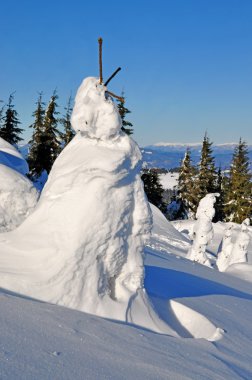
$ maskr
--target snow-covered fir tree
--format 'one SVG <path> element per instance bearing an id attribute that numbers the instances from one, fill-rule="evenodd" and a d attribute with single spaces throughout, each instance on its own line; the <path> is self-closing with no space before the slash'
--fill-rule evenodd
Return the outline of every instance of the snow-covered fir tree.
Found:
<path id="1" fill-rule="evenodd" d="M 150 203 L 154 204 L 157 207 L 163 212 L 165 213 L 166 211 L 166 206 L 163 201 L 163 194 L 164 190 L 160 182 L 157 170 L 153 169 L 143 169 L 141 178 L 144 184 L 144 190 Z"/>
<path id="2" fill-rule="evenodd" d="M 213 194 L 208 194 L 200 200 L 196 215 L 197 220 L 194 225 L 193 230 L 193 242 L 188 252 L 187 258 L 193 261 L 199 262 L 201 264 L 211 267 L 211 263 L 206 254 L 206 248 L 208 244 L 212 241 L 214 232 L 213 229 L 212 222 L 215 212 L 214 205 L 216 201 L 216 197 L 220 195 L 216 193 L 211 193 Z"/>
<path id="3" fill-rule="evenodd" d="M 131 113 L 131 111 L 127 108 L 125 106 L 125 101 L 120 100 L 119 102 L 118 100 L 118 107 L 119 113 L 121 117 L 122 121 L 122 129 L 126 134 L 131 135 L 133 134 L 133 124 L 125 119 L 127 114 Z M 121 97 L 125 100 L 123 91 Z"/>
<path id="4" fill-rule="evenodd" d="M 248 227 L 250 223 L 250 222 L 249 218 L 246 218 L 242 223 L 240 229 L 240 231 L 237 237 L 232 250 L 230 258 L 229 265 L 247 262 L 248 244 L 249 246 L 250 239 L 248 231 Z"/>
<path id="5" fill-rule="evenodd" d="M 195 181 L 195 188 L 194 193 L 197 198 L 197 206 L 199 202 L 206 194 L 216 192 L 216 172 L 214 158 L 212 155 L 213 152 L 211 147 L 213 142 L 210 142 L 209 137 L 205 134 L 203 141 L 201 153 L 201 157 L 199 165 L 199 171 Z"/>
<path id="6" fill-rule="evenodd" d="M 57 102 L 58 96 L 55 90 L 50 100 L 47 108 L 45 112 L 44 123 L 44 138 L 43 136 L 45 147 L 45 154 L 46 158 L 44 168 L 49 175 L 49 173 L 54 162 L 61 150 L 61 141 L 62 135 L 58 129 L 57 109 L 58 105 Z"/>
<path id="7" fill-rule="evenodd" d="M 231 254 L 234 245 L 232 241 L 233 225 L 228 225 L 228 226 L 225 230 L 221 243 L 218 250 L 216 264 L 220 272 L 221 271 L 225 271 L 228 266 L 229 266 Z"/>
<path id="8" fill-rule="evenodd" d="M 189 217 L 194 217 L 196 212 L 197 204 L 197 198 L 195 194 L 194 187 L 194 181 L 196 172 L 195 168 L 192 164 L 191 157 L 191 153 L 189 149 L 187 149 L 184 158 L 181 163 L 179 171 L 178 184 L 178 198 L 177 202 L 179 203 L 179 210 L 180 218 L 184 219 Z"/>
<path id="9" fill-rule="evenodd" d="M 235 149 L 234 152 L 230 170 L 230 173 L 228 181 L 228 185 L 226 189 L 225 202 L 225 217 L 226 221 L 230 221 L 238 223 L 242 223 L 243 220 L 247 218 L 251 218 L 252 212 L 252 189 L 251 174 L 249 169 L 249 165 L 248 150 L 246 143 L 240 139 L 239 143 Z"/>
<path id="10" fill-rule="evenodd" d="M 0 130 L 0 137 L 1 137 L 6 141 L 13 145 L 17 144 L 21 141 L 24 139 L 19 135 L 21 134 L 23 130 L 19 126 L 20 122 L 18 119 L 18 114 L 16 110 L 15 111 L 13 101 L 14 97 L 12 93 L 9 97 L 9 100 L 3 117 L 2 118 L 2 124 Z"/>
<path id="11" fill-rule="evenodd" d="M 75 135 L 74 131 L 72 128 L 71 122 L 72 106 L 72 99 L 70 95 L 66 107 L 64 107 L 65 111 L 65 113 L 63 117 L 61 118 L 61 122 L 63 126 L 64 132 L 62 137 L 63 139 L 64 145 L 67 145 L 72 139 Z"/>
<path id="12" fill-rule="evenodd" d="M 29 142 L 29 146 L 30 146 L 28 155 L 29 173 L 29 177 L 35 179 L 39 177 L 45 169 L 46 165 L 47 157 L 47 153 L 45 141 L 44 128 L 44 119 L 45 113 L 44 104 L 42 100 L 42 93 L 39 93 L 38 99 L 36 103 L 37 106 L 35 111 L 33 112 L 34 122 L 30 126 L 30 128 L 33 128 L 32 138 Z"/>

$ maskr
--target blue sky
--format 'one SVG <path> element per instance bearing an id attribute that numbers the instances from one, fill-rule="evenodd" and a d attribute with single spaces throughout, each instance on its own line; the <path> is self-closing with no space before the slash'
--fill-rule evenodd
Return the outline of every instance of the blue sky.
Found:
<path id="1" fill-rule="evenodd" d="M 134 125 L 134 137 L 141 146 L 162 141 L 169 142 L 201 142 L 206 130 L 214 143 L 237 142 L 240 136 L 252 145 L 252 0 L 137 0 L 127 1 L 43 0 L 18 0 L 8 1 L 0 0 L 0 33 L 1 37 L 0 92 L 0 99 L 7 101 L 9 94 L 15 90 L 15 105 L 20 117 L 27 138 L 32 131 L 27 129 L 32 120 L 31 116 L 39 91 L 43 91 L 46 103 L 54 89 L 58 90 L 60 106 L 62 110 L 71 92 L 73 96 L 84 76 L 98 76 L 97 37 L 102 36 L 104 40 L 104 78 L 108 77 L 119 65 L 123 69 L 109 85 L 110 90 L 119 94 L 124 90 L 127 98 L 126 105 L 132 112 L 128 118 Z"/>

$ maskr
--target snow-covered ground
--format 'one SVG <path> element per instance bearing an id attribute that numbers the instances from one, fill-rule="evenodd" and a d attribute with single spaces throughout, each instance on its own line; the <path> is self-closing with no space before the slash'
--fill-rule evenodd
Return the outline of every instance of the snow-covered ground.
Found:
<path id="1" fill-rule="evenodd" d="M 151 243 L 146 249 L 145 269 L 146 273 L 145 286 L 154 307 L 171 328 L 171 333 L 162 335 L 137 326 L 106 319 L 39 301 L 1 289 L 0 294 L 1 311 L 0 316 L 0 380 L 19 379 L 119 379 L 210 379 L 252 379 L 251 354 L 252 326 L 251 322 L 252 308 L 252 292 L 251 283 L 217 271 L 185 259 L 190 242 L 168 222 L 158 210 L 152 207 L 154 218 L 154 228 Z M 213 254 L 220 241 L 224 226 L 218 222 L 215 226 L 216 233 L 212 248 Z M 190 222 L 185 221 L 183 231 L 188 231 Z M 252 250 L 250 245 L 249 250 L 251 258 Z"/>
<path id="2" fill-rule="evenodd" d="M 159 174 L 159 176 L 160 182 L 164 189 L 164 190 L 171 189 L 172 189 L 178 185 L 178 178 L 179 174 L 177 173 L 167 172 L 169 173 L 165 173 Z"/>

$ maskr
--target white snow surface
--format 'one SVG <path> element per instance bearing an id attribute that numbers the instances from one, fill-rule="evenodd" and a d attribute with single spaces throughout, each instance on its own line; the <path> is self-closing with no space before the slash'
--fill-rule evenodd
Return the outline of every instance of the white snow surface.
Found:
<path id="1" fill-rule="evenodd" d="M 174 187 L 177 187 L 178 183 L 178 178 L 179 174 L 177 173 L 167 172 L 169 173 L 163 173 L 159 174 L 159 176 L 160 182 L 162 186 L 165 190 L 168 189 L 174 189 Z"/>
<path id="2" fill-rule="evenodd" d="M 13 169 L 24 175 L 28 173 L 29 172 L 29 168 L 27 163 L 25 159 L 23 158 L 21 154 L 14 146 L 10 144 L 2 138 L 0 136 L 0 163 Z"/>
<path id="3" fill-rule="evenodd" d="M 0 164 L 0 176 L 1 180 L 0 185 L 0 232 L 9 231 L 14 229 L 21 224 L 24 220 L 34 209 L 37 203 L 38 197 L 38 193 L 31 182 L 24 176 L 16 171 L 7 166 Z"/>
<path id="4" fill-rule="evenodd" d="M 252 326 L 251 322 L 252 308 L 252 293 L 251 284 L 235 277 L 184 259 L 188 248 L 180 232 L 176 234 L 168 221 L 165 229 L 165 221 L 159 211 L 155 209 L 153 217 L 155 235 L 146 251 L 145 267 L 146 271 L 145 286 L 148 295 L 159 314 L 171 325 L 171 334 L 157 334 L 141 327 L 102 318 L 63 307 L 42 302 L 10 292 L 4 289 L 0 289 L 0 380 L 18 379 L 20 380 L 47 379 L 63 380 L 68 379 L 128 379 L 201 380 L 252 379 L 251 354 Z M 214 227 L 216 232 L 212 246 L 217 249 L 225 228 L 224 224 L 216 223 Z M 184 232 L 192 221 L 182 221 Z M 162 232 L 159 241 L 158 231 Z M 249 256 L 252 251 L 250 245 Z"/>

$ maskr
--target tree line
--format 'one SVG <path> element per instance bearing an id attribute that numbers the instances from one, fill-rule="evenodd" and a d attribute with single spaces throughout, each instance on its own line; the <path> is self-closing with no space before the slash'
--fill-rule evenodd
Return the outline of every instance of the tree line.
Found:
<path id="1" fill-rule="evenodd" d="M 234 150 L 231 164 L 229 170 L 222 170 L 220 167 L 216 169 L 212 148 L 212 143 L 206 133 L 203 141 L 200 161 L 198 165 L 194 166 L 191 159 L 191 153 L 188 148 L 179 170 L 178 189 L 176 200 L 178 205 L 177 218 L 195 218 L 196 211 L 200 201 L 207 193 L 219 193 L 215 206 L 216 214 L 215 212 L 214 222 L 220 221 L 241 223 L 247 218 L 251 218 L 252 214 L 252 187 L 250 167 L 247 144 L 241 138 Z"/>
<path id="2" fill-rule="evenodd" d="M 71 125 L 72 101 L 70 96 L 64 109 L 64 115 L 59 116 L 58 107 L 58 95 L 55 89 L 47 105 L 43 102 L 43 92 L 39 93 L 35 106 L 35 110 L 32 114 L 33 122 L 29 127 L 33 130 L 31 138 L 29 142 L 29 148 L 27 160 L 29 165 L 29 172 L 28 177 L 35 181 L 41 176 L 43 172 L 49 173 L 55 160 L 61 151 L 71 140 L 74 136 L 74 132 Z M 8 103 L 0 108 L 0 137 L 15 146 L 23 140 L 22 135 L 23 130 L 20 126 L 21 122 L 19 121 L 18 114 L 13 104 L 14 98 L 14 93 L 9 96 Z M 129 135 L 133 133 L 132 123 L 126 120 L 125 117 L 130 112 L 125 106 L 124 102 L 121 100 L 117 103 L 122 122 L 122 130 Z"/>

